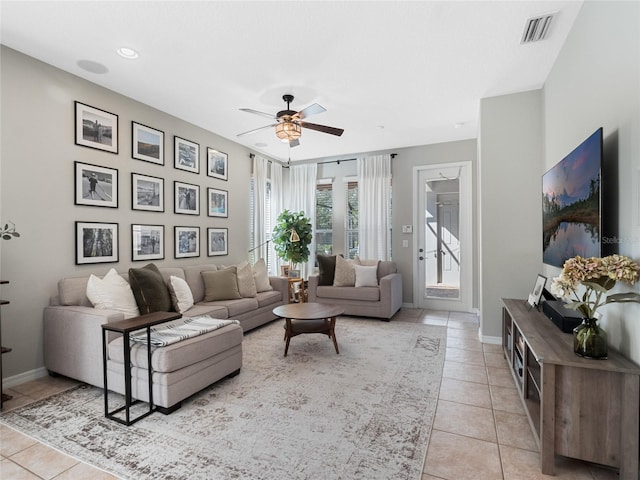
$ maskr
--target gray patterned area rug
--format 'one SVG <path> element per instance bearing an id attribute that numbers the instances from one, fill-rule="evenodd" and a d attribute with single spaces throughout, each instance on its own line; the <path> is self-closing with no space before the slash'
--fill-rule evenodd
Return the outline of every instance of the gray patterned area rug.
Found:
<path id="1" fill-rule="evenodd" d="M 381 480 L 420 479 L 436 407 L 445 355 L 446 328 L 408 323 L 340 317 L 335 328 L 341 354 L 336 354 L 331 340 L 323 335 L 301 335 L 292 339 L 288 357 L 283 357 L 284 344 L 282 322 L 278 321 L 248 333 L 243 342 L 244 366 L 239 376 L 219 382 L 183 402 L 182 408 L 167 416 L 156 412 L 128 428 L 103 417 L 103 390 L 88 386 L 83 386 L 1 415 L 0 421 L 61 451 L 123 478 L 144 479 L 356 480 Z"/>

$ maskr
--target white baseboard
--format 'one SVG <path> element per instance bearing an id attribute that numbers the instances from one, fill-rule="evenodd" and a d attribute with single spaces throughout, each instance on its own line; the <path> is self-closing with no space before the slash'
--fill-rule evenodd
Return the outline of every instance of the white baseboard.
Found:
<path id="1" fill-rule="evenodd" d="M 8 377 L 3 379 L 2 384 L 3 390 L 18 385 L 40 378 L 48 376 L 48 371 L 45 367 L 41 367 L 36 369 L 19 374 L 14 376 Z"/>
<path id="2" fill-rule="evenodd" d="M 480 337 L 480 341 L 483 343 L 499 345 L 503 344 L 502 343 L 502 337 L 489 336 L 479 335 Z"/>

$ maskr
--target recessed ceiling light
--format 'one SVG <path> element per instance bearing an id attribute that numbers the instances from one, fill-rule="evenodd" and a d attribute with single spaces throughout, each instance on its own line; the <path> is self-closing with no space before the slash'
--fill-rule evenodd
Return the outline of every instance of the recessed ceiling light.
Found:
<path id="1" fill-rule="evenodd" d="M 259 142 L 255 144 L 255 146 L 260 148 L 267 147 L 268 145 L 268 144 L 263 142 Z"/>
<path id="2" fill-rule="evenodd" d="M 131 48 L 127 47 L 121 47 L 117 49 L 117 53 L 122 57 L 128 59 L 136 59 L 140 56 L 139 55 L 137 51 Z"/>
<path id="3" fill-rule="evenodd" d="M 108 68 L 102 64 L 89 60 L 79 60 L 75 63 L 81 68 L 91 73 L 100 74 L 104 74 L 108 72 Z"/>

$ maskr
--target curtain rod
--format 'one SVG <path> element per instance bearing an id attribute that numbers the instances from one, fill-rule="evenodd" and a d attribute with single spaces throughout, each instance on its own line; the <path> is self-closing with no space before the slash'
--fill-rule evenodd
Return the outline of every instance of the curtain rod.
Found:
<path id="1" fill-rule="evenodd" d="M 334 160 L 330 160 L 322 162 L 314 162 L 317 164 L 324 164 L 335 163 L 339 165 L 342 162 L 348 162 L 357 160 L 357 158 L 350 158 L 348 159 Z M 389 156 L 393 159 L 398 155 L 397 153 L 393 153 Z M 251 153 L 249 153 L 249 156 L 252 160 L 255 156 L 255 154 Z M 286 165 L 283 167 L 287 168 L 291 165 Z"/>

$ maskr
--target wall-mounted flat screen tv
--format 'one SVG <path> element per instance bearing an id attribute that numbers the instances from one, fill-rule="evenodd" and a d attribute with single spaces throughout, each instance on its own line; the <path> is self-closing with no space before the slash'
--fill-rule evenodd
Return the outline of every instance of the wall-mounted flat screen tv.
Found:
<path id="1" fill-rule="evenodd" d="M 566 260 L 578 255 L 582 257 L 601 257 L 601 175 L 603 144 L 603 135 L 601 127 L 557 164 L 542 176 L 543 228 L 543 262 L 550 265 L 562 267 Z"/>

